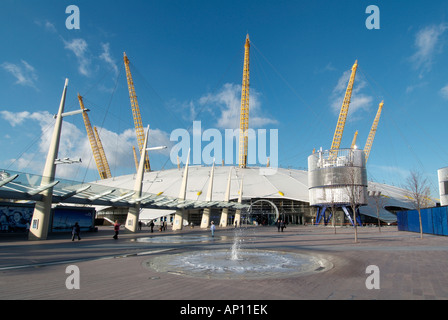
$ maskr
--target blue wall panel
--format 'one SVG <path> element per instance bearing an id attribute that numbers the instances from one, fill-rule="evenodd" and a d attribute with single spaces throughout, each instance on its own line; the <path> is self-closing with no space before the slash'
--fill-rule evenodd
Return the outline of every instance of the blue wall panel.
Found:
<path id="1" fill-rule="evenodd" d="M 448 234 L 448 226 L 447 211 L 447 207 L 436 207 L 431 209 L 434 234 L 447 236 Z"/>
<path id="2" fill-rule="evenodd" d="M 420 232 L 420 227 L 418 214 L 417 210 L 413 210 L 411 211 L 407 211 L 408 226 L 408 230 L 406 231 L 416 232 Z"/>
<path id="3" fill-rule="evenodd" d="M 448 236 L 448 205 L 443 207 L 435 207 L 431 208 L 421 209 L 421 213 L 422 225 L 423 233 L 431 234 Z M 397 212 L 397 220 L 398 230 L 401 231 L 420 232 L 419 215 L 417 210 L 410 210 L 408 211 L 403 211 Z"/>
<path id="4" fill-rule="evenodd" d="M 432 234 L 434 234 L 433 222 L 432 217 L 432 213 L 431 208 L 425 210 L 421 209 L 421 215 L 422 223 L 423 233 Z M 417 214 L 418 216 L 418 211 Z"/>
<path id="5" fill-rule="evenodd" d="M 407 215 L 407 211 L 400 211 L 398 212 L 397 213 L 397 222 L 398 230 L 401 231 L 408 231 L 408 224 Z"/>

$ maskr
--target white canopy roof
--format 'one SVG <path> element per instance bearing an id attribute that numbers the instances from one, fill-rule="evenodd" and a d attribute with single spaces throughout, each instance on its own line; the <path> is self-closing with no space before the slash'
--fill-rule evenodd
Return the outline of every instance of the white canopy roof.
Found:
<path id="1" fill-rule="evenodd" d="M 255 167 L 242 168 L 229 166 L 216 166 L 214 172 L 212 201 L 224 201 L 229 173 L 231 169 L 231 181 L 230 200 L 237 200 L 241 181 L 243 181 L 243 200 L 258 198 L 282 198 L 305 202 L 309 202 L 308 179 L 308 172 L 303 170 L 278 168 L 269 170 L 265 168 Z M 156 171 L 145 173 L 143 184 L 143 192 L 163 195 L 171 197 L 177 197 L 179 193 L 184 169 L 171 169 L 163 171 Z M 380 216 L 383 221 L 390 222 L 396 221 L 396 216 L 384 208 L 389 207 L 412 208 L 412 204 L 404 189 L 375 182 L 368 182 L 368 191 L 381 191 L 382 199 L 382 207 L 380 211 Z M 186 199 L 205 202 L 210 180 L 211 167 L 201 166 L 189 166 Z M 135 181 L 135 175 L 125 175 L 110 179 L 98 181 L 97 183 L 127 189 L 132 189 Z M 360 208 L 361 213 L 369 216 L 376 217 L 376 203 L 370 195 L 369 204 Z"/>

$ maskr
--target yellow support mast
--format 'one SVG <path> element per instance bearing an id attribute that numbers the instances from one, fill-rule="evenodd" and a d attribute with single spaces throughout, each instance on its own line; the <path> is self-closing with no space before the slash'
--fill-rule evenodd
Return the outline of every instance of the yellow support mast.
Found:
<path id="1" fill-rule="evenodd" d="M 106 156 L 100 137 L 98 133 L 97 128 L 98 127 L 94 126 L 94 131 L 97 144 L 98 148 L 102 161 L 106 174 L 106 178 L 111 178 L 112 176 L 108 162 Z"/>
<path id="2" fill-rule="evenodd" d="M 137 138 L 138 145 L 140 153 L 141 154 L 145 138 L 144 128 L 143 128 L 141 116 L 134 85 L 129 65 L 129 60 L 124 52 L 124 61 L 126 72 L 126 74 L 131 105 L 134 122 Z M 145 170 L 146 172 L 150 171 L 150 164 L 148 154 L 146 150 Z"/>
<path id="3" fill-rule="evenodd" d="M 354 83 L 356 72 L 358 66 L 357 59 L 352 67 L 352 71 L 347 88 L 339 116 L 332 143 L 331 150 L 335 150 L 339 149 L 341 142 L 343 133 L 348 112 L 350 102 Z M 336 153 L 332 153 L 332 158 L 338 155 Z"/>
<path id="4" fill-rule="evenodd" d="M 134 159 L 136 170 L 137 172 L 138 170 L 138 165 L 139 163 L 135 147 L 133 145 L 132 147 L 133 151 Z"/>
<path id="5" fill-rule="evenodd" d="M 97 132 L 95 127 L 95 134 L 92 127 L 83 102 L 82 96 L 78 94 L 78 98 L 81 110 L 85 111 L 82 114 L 88 137 L 93 153 L 95 162 L 101 179 L 106 179 L 111 177 L 109 166 L 107 162 L 103 148 Z"/>
<path id="6" fill-rule="evenodd" d="M 245 48 L 244 62 L 243 73 L 242 90 L 241 101 L 240 124 L 239 151 L 239 168 L 246 168 L 247 163 L 248 143 L 248 135 L 247 137 L 249 126 L 249 54 L 250 44 L 249 37 L 248 33 L 246 37 Z"/>
<path id="7" fill-rule="evenodd" d="M 354 135 L 351 146 L 351 149 L 354 149 L 355 148 L 358 134 L 358 130 L 357 130 Z"/>
<path id="8" fill-rule="evenodd" d="M 373 142 L 377 129 L 382 110 L 384 104 L 384 100 L 379 105 L 376 116 L 372 125 L 366 144 L 364 148 L 365 158 L 366 163 L 367 163 Z"/>

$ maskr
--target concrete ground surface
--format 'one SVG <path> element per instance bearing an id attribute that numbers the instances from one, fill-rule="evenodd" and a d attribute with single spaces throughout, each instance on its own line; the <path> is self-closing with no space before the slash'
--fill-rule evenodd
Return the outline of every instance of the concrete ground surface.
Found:
<path id="1" fill-rule="evenodd" d="M 181 300 L 185 301 L 212 300 L 234 301 L 241 300 L 265 301 L 274 300 L 397 300 L 448 300 L 448 238 L 424 234 L 422 240 L 417 233 L 401 232 L 395 227 L 382 227 L 380 233 L 377 227 L 358 227 L 358 243 L 354 243 L 354 229 L 349 227 L 335 228 L 318 226 L 288 226 L 284 232 L 278 232 L 276 227 L 248 227 L 244 232 L 243 247 L 249 248 L 301 253 L 323 257 L 334 265 L 330 270 L 316 274 L 266 279 L 246 280 L 195 278 L 168 272 L 158 272 L 145 266 L 148 260 L 161 255 L 170 255 L 182 252 L 231 248 L 233 241 L 235 229 L 217 229 L 214 239 L 210 237 L 210 231 L 199 228 L 150 233 L 146 227 L 134 234 L 122 230 L 117 241 L 112 238 L 113 232 L 112 227 L 100 227 L 99 232 L 81 233 L 82 241 L 72 241 L 69 234 L 50 235 L 47 241 L 28 241 L 23 237 L 10 237 L 0 236 L 0 299 L 5 300 L 158 300 Z M 79 269 L 79 289 L 68 289 L 66 283 L 73 274 L 66 268 L 72 264 Z M 379 288 L 368 289 L 366 283 L 376 284 Z M 368 267 L 373 265 L 378 268 L 372 273 Z M 150 241 L 136 241 L 148 237 Z M 378 276 L 372 283 L 374 274 Z"/>

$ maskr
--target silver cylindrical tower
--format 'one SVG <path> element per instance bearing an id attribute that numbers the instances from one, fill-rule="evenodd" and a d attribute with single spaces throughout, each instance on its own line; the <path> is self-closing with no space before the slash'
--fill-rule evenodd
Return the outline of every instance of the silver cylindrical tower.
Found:
<path id="1" fill-rule="evenodd" d="M 343 205 L 350 205 L 353 201 L 358 205 L 367 205 L 367 179 L 365 155 L 363 150 L 355 149 L 340 149 L 336 150 L 319 151 L 314 153 L 308 157 L 308 172 L 309 194 L 310 205 L 320 206 Z"/>
<path id="2" fill-rule="evenodd" d="M 440 197 L 440 202 L 441 206 L 445 206 L 448 205 L 448 167 L 446 167 L 438 170 L 439 191 Z"/>

